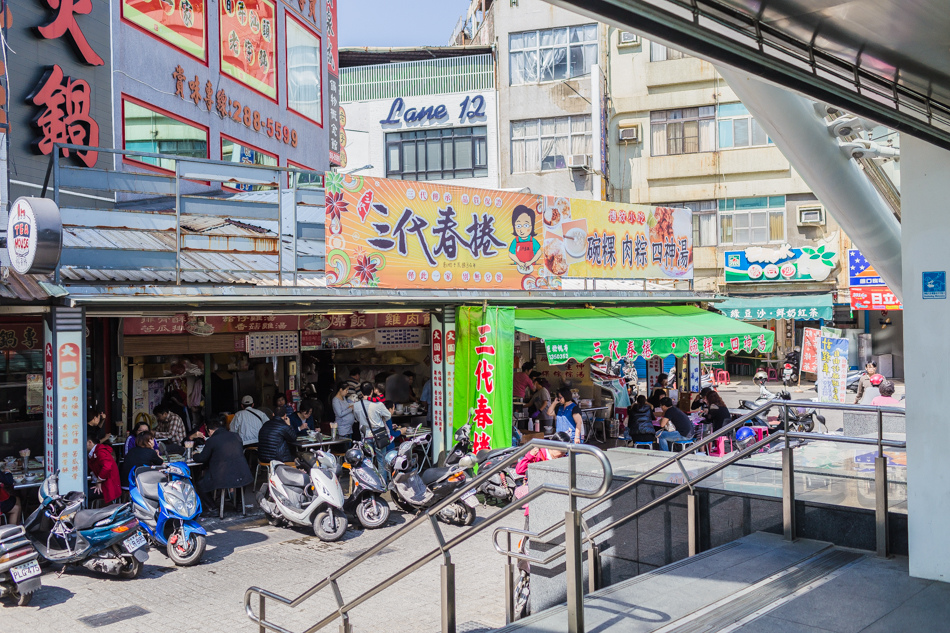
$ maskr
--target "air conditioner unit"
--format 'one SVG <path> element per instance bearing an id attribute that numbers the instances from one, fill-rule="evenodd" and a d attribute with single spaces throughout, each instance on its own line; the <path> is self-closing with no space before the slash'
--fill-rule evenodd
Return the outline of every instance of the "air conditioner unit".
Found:
<path id="1" fill-rule="evenodd" d="M 631 45 L 639 43 L 639 37 L 637 34 L 625 31 L 621 31 L 619 45 Z"/>
<path id="2" fill-rule="evenodd" d="M 575 154 L 568 157 L 568 168 L 573 169 L 588 169 L 589 159 L 588 155 L 579 154 Z"/>
<path id="3" fill-rule="evenodd" d="M 798 226 L 816 226 L 825 224 L 825 211 L 823 206 L 819 205 L 803 205 L 798 207 Z"/>
<path id="4" fill-rule="evenodd" d="M 639 136 L 640 127 L 638 124 L 630 127 L 624 127 L 619 129 L 619 141 L 623 143 L 638 143 L 640 140 Z"/>

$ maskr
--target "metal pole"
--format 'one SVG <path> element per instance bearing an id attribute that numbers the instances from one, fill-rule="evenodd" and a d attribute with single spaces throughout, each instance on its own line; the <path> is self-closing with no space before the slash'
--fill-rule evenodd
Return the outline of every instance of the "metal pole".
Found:
<path id="1" fill-rule="evenodd" d="M 176 222 L 176 260 L 175 264 L 176 268 L 176 285 L 181 285 L 181 265 L 180 261 L 181 249 L 181 206 L 180 183 L 180 163 L 176 159 L 175 164 L 175 172 Z"/>
<path id="2" fill-rule="evenodd" d="M 782 479 L 783 501 L 783 523 L 784 539 L 791 541 L 795 540 L 795 516 L 794 465 L 793 450 L 787 446 L 782 451 Z"/>
<path id="3" fill-rule="evenodd" d="M 506 620 L 506 624 L 510 624 L 515 621 L 515 602 L 514 593 L 516 585 L 515 576 L 516 568 L 512 561 L 511 556 L 506 556 L 505 575 L 505 591 L 506 595 L 505 600 Z M 506 531 L 507 545 L 506 551 L 511 553 L 511 533 Z"/>
<path id="4" fill-rule="evenodd" d="M 443 564 L 441 570 L 442 616 L 442 633 L 456 633 L 456 627 L 455 577 L 455 565 L 447 560 Z"/>
<path id="5" fill-rule="evenodd" d="M 575 509 L 565 512 L 565 544 L 568 626 L 568 633 L 584 633 L 583 592 L 581 560 L 581 513 Z"/>
<path id="6" fill-rule="evenodd" d="M 265 620 L 265 597 L 262 593 L 259 596 L 259 633 L 266 633 L 266 629 L 263 623 Z"/>
<path id="7" fill-rule="evenodd" d="M 298 212 L 297 189 L 297 179 L 299 172 L 288 170 L 287 174 L 291 177 L 291 191 L 293 203 L 293 214 L 292 233 L 291 233 L 293 249 L 293 285 L 296 286 L 298 278 L 298 254 L 297 250 L 298 230 Z"/>
<path id="8" fill-rule="evenodd" d="M 875 513 L 876 535 L 876 551 L 878 556 L 884 558 L 888 557 L 889 542 L 888 533 L 888 516 L 887 459 L 884 455 L 883 446 L 883 413 L 879 408 L 878 413 L 878 454 L 875 460 Z"/>
<path id="9" fill-rule="evenodd" d="M 277 245 L 278 251 L 278 279 L 278 286 L 282 286 L 283 278 L 283 268 L 282 257 L 283 247 L 282 245 L 283 231 L 282 190 L 280 184 L 281 173 L 277 170 L 276 174 L 278 199 L 277 197 L 278 207 L 278 229 L 277 233 L 278 241 Z"/>
<path id="10" fill-rule="evenodd" d="M 596 591 L 600 585 L 600 572 L 599 570 L 600 566 L 599 547 L 591 540 L 588 547 L 588 591 L 592 593 Z"/>
<path id="11" fill-rule="evenodd" d="M 699 530 L 698 497 L 694 491 L 687 494 L 688 531 L 688 556 L 695 556 L 699 551 Z"/>

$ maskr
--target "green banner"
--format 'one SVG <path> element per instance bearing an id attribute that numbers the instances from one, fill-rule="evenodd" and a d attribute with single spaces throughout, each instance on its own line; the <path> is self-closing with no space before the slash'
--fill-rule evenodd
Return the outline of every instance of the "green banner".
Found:
<path id="1" fill-rule="evenodd" d="M 462 307 L 458 309 L 456 324 L 457 334 L 455 360 L 454 409 L 453 429 L 458 430 L 472 416 L 472 431 L 473 451 L 510 447 L 512 442 L 512 430 L 514 346 L 514 309 L 490 307 Z"/>

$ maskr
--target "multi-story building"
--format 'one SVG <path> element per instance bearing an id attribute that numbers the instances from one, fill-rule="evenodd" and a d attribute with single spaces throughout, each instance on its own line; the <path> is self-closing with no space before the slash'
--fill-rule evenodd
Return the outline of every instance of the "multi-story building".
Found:
<path id="1" fill-rule="evenodd" d="M 345 135 L 341 171 L 381 177 L 419 181 L 451 181 L 458 185 L 488 188 L 499 188 L 497 95 L 495 89 L 496 68 L 491 48 L 483 46 L 389 49 L 342 49 L 341 54 L 341 106 L 345 121 Z"/>

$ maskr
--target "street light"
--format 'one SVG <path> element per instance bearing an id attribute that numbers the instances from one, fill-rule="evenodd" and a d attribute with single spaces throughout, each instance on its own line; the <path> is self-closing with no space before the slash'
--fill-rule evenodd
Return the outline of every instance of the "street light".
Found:
<path id="1" fill-rule="evenodd" d="M 351 170 L 346 172 L 341 172 L 345 175 L 353 174 L 360 171 L 374 168 L 374 165 L 370 164 L 366 164 L 366 165 Z"/>

